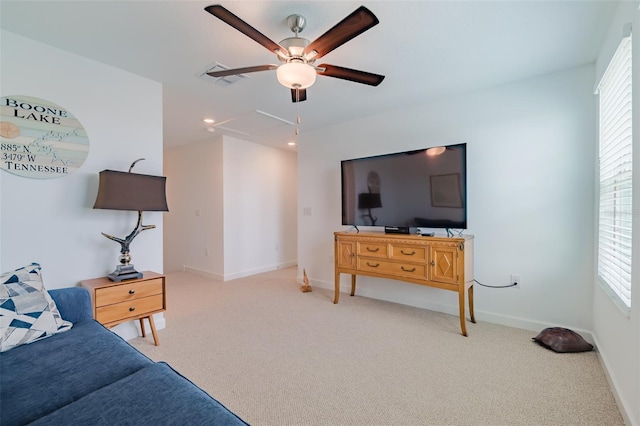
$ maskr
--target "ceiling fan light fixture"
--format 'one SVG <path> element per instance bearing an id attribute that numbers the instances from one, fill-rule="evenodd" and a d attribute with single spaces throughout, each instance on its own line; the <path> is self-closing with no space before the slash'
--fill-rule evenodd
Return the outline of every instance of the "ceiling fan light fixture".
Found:
<path id="1" fill-rule="evenodd" d="M 300 15 L 290 15 L 287 19 L 287 25 L 295 35 L 276 43 L 221 5 L 209 5 L 204 10 L 256 42 L 272 53 L 275 53 L 282 66 L 270 64 L 217 71 L 206 71 L 207 75 L 215 78 L 276 69 L 278 81 L 291 91 L 291 99 L 293 103 L 301 102 L 307 99 L 306 89 L 314 84 L 317 74 L 329 77 L 375 86 L 382 82 L 384 76 L 358 70 L 326 64 L 314 67 L 314 62 L 349 41 L 378 24 L 379 20 L 367 7 L 361 6 L 312 42 L 299 36 L 306 24 L 306 19 Z M 220 78 L 216 81 L 224 81 Z"/>
<path id="2" fill-rule="evenodd" d="M 314 67 L 302 62 L 289 62 L 278 66 L 276 71 L 278 80 L 284 87 L 295 89 L 306 89 L 315 83 L 316 77 L 317 75 Z"/>
<path id="3" fill-rule="evenodd" d="M 311 43 L 307 39 L 295 36 L 297 37 L 292 37 L 281 40 L 279 44 L 286 49 L 286 58 L 301 58 L 304 54 L 304 49 Z"/>

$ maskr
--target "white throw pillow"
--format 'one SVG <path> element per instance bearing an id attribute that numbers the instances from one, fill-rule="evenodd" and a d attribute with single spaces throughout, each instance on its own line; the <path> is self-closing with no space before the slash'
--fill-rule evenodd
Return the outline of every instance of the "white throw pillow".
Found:
<path id="1" fill-rule="evenodd" d="M 0 275 L 0 352 L 4 352 L 13 348 L 68 330 L 72 327 L 72 323 L 62 319 L 55 303 L 44 287 L 41 275 L 41 268 L 39 264 L 33 263 L 24 267 Z"/>

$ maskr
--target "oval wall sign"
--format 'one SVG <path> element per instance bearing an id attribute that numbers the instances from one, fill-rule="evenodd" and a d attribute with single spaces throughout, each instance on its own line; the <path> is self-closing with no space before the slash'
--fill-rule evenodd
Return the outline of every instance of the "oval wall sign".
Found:
<path id="1" fill-rule="evenodd" d="M 89 152 L 89 140 L 81 123 L 67 110 L 51 102 L 39 98 L 24 96 L 7 96 L 0 98 L 0 168 L 15 175 L 31 178 L 55 178 L 65 176 L 77 170 L 84 162 Z"/>

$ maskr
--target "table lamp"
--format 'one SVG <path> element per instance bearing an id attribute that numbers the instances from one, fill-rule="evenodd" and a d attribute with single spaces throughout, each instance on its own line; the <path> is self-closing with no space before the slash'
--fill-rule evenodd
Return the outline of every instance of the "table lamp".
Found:
<path id="1" fill-rule="evenodd" d="M 119 258 L 120 263 L 112 273 L 107 275 L 110 280 L 118 282 L 130 279 L 142 278 L 143 274 L 135 270 L 134 265 L 130 263 L 131 259 L 129 247 L 134 238 L 142 231 L 155 228 L 155 225 L 142 225 L 142 211 L 168 211 L 165 189 L 166 183 L 166 177 L 131 173 L 132 169 L 137 162 L 144 159 L 139 159 L 130 165 L 129 172 L 106 170 L 101 171 L 99 175 L 99 189 L 93 209 L 102 209 L 138 211 L 138 223 L 131 233 L 124 238 L 119 238 L 103 233 L 101 234 L 106 237 L 121 244 L 121 254 Z"/>

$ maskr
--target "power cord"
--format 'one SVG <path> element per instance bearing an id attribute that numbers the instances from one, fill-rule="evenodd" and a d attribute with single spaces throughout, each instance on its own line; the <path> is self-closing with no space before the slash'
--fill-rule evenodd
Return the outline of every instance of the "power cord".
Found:
<path id="1" fill-rule="evenodd" d="M 490 288 L 506 288 L 513 287 L 518 285 L 517 283 L 513 283 L 508 285 L 501 286 L 497 286 L 487 285 L 482 283 L 475 279 L 472 281 L 482 286 Z"/>

